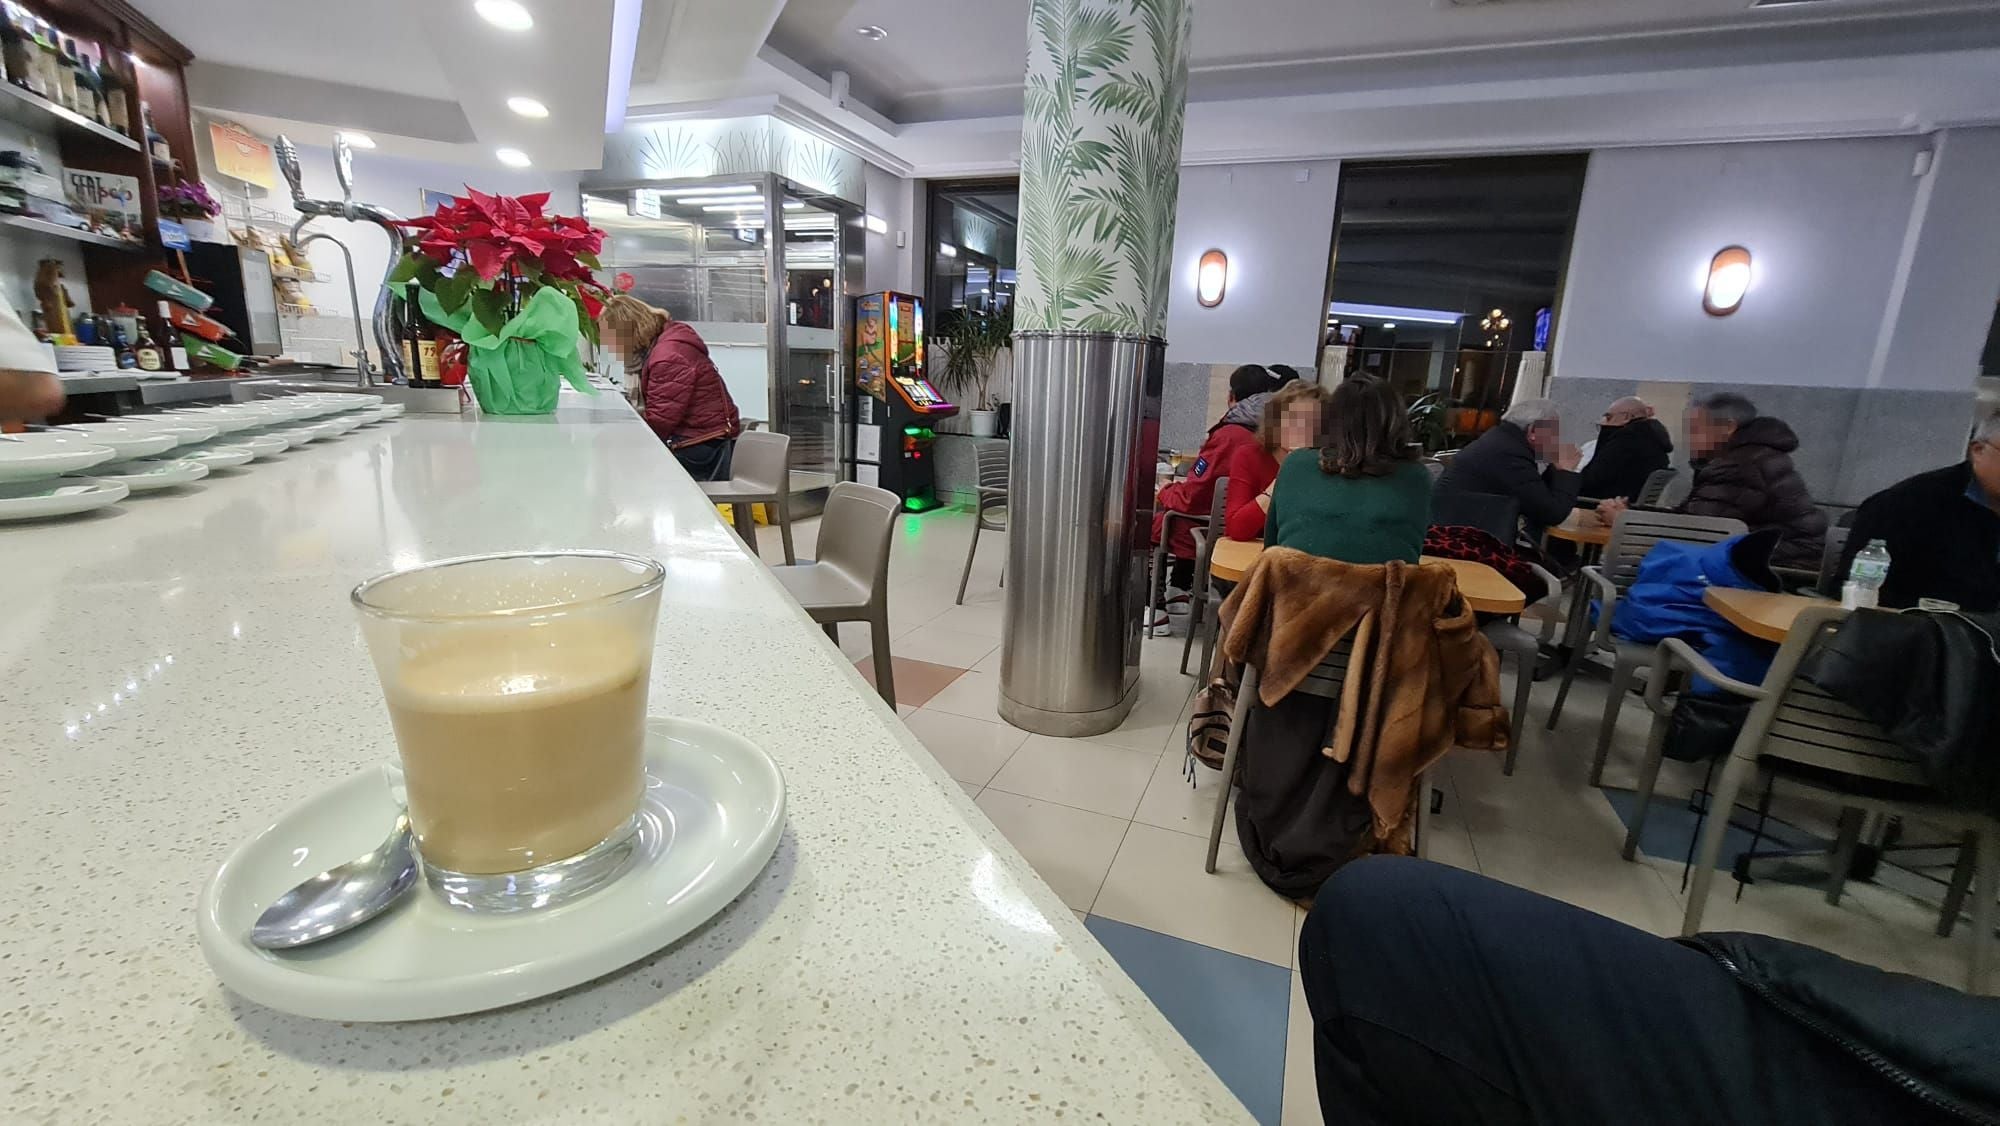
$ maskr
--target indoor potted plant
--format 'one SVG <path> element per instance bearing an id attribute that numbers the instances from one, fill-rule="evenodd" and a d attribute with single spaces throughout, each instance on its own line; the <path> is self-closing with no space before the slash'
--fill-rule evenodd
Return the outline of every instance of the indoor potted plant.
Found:
<path id="1" fill-rule="evenodd" d="M 506 414 L 536 414 L 553 412 L 561 380 L 588 393 L 578 342 L 597 342 L 596 320 L 607 292 L 593 277 L 604 234 L 579 217 L 544 215 L 548 192 L 507 198 L 467 188 L 467 195 L 440 205 L 434 215 L 403 222 L 417 234 L 390 277 L 391 284 L 412 288 L 424 317 L 461 337 L 468 349 L 469 380 L 483 412 Z"/>
<path id="2" fill-rule="evenodd" d="M 998 428 L 998 415 L 993 397 L 993 379 L 1001 351 L 1010 349 L 1013 329 L 1011 308 L 991 313 L 955 307 L 941 314 L 933 336 L 933 346 L 941 348 L 945 363 L 936 380 L 942 389 L 966 410 L 972 437 L 994 437 Z"/>

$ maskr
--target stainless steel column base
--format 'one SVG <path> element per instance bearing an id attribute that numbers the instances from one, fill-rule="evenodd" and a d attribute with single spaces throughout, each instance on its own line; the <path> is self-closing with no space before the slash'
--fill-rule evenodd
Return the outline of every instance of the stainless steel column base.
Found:
<path id="1" fill-rule="evenodd" d="M 1003 687 L 998 706 L 1000 717 L 1009 724 L 1027 731 L 1059 738 L 1080 738 L 1112 731 L 1119 727 L 1131 711 L 1139 695 L 1139 682 L 1134 678 L 1124 695 L 1110 708 L 1094 712 L 1064 712 L 1043 710 L 1015 702 L 1007 696 Z"/>
<path id="2" fill-rule="evenodd" d="M 1030 731 L 1062 738 L 1112 731 L 1127 717 L 1138 694 L 1141 617 L 1145 608 L 1164 342 L 1153 338 L 1078 331 L 1016 333 L 1006 596 L 999 710 L 1005 721 Z"/>

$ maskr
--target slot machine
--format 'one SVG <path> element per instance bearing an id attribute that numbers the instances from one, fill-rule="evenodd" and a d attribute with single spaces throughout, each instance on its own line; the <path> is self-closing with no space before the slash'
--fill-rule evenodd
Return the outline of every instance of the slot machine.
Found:
<path id="1" fill-rule="evenodd" d="M 922 299 L 912 295 L 884 291 L 855 298 L 854 345 L 856 384 L 863 394 L 852 397 L 851 479 L 890 490 L 902 498 L 904 511 L 920 512 L 939 507 L 934 470 L 935 422 L 959 412 L 927 379 Z"/>

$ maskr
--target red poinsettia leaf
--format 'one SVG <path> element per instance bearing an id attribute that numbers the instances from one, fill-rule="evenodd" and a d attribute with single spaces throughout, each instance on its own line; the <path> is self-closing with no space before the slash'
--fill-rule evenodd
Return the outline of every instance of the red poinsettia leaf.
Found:
<path id="1" fill-rule="evenodd" d="M 584 290 L 579 293 L 581 306 L 585 314 L 593 320 L 598 318 L 604 307 L 604 302 L 588 290 Z"/>
<path id="2" fill-rule="evenodd" d="M 500 197 L 487 195 L 467 185 L 467 194 L 465 202 L 469 210 L 490 222 L 499 222 L 499 216 L 497 207 Z"/>
<path id="3" fill-rule="evenodd" d="M 540 216 L 550 197 L 550 192 L 539 192 L 518 197 L 518 202 L 533 216 Z"/>
<path id="4" fill-rule="evenodd" d="M 468 243 L 466 249 L 472 266 L 481 279 L 491 280 L 499 276 L 511 255 L 501 245 L 490 240 L 481 239 Z"/>

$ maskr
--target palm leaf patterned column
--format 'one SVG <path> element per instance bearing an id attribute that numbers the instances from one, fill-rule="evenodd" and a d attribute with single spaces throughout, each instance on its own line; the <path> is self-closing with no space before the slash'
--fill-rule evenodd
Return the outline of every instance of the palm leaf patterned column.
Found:
<path id="1" fill-rule="evenodd" d="M 1025 330 L 1078 330 L 1161 337 L 1168 295 L 1186 90 L 1191 11 L 1189 0 L 1033 0 L 1024 105 L 1016 327 Z"/>

